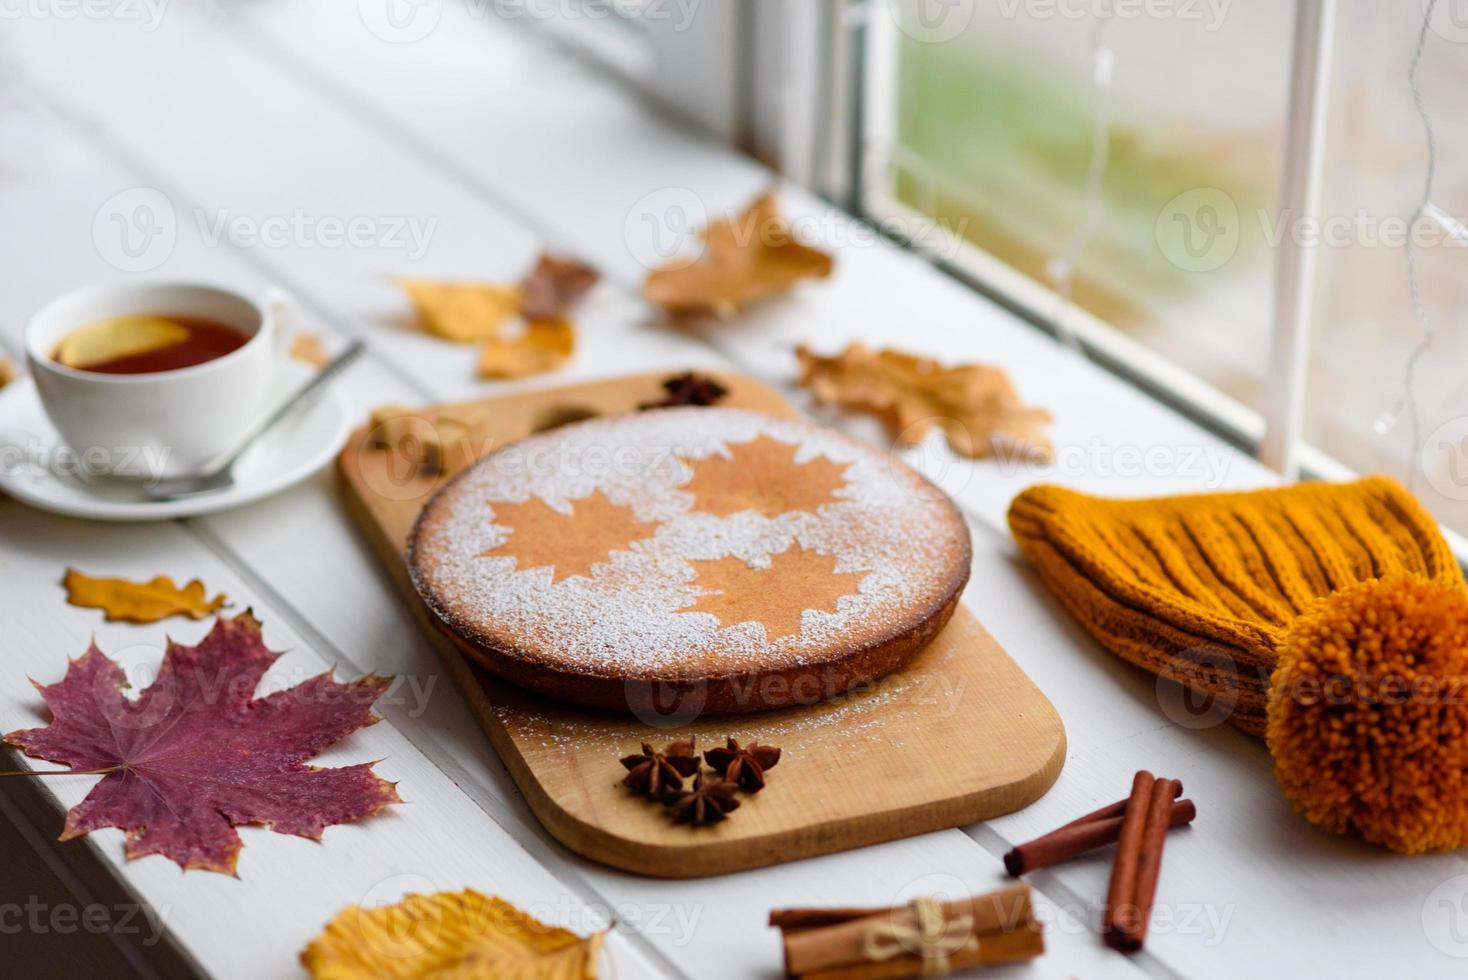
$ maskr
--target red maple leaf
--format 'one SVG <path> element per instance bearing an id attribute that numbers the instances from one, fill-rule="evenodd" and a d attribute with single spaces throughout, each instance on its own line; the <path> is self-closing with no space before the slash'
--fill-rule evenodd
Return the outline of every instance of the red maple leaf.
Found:
<path id="1" fill-rule="evenodd" d="M 108 826 L 125 830 L 128 859 L 159 853 L 181 865 L 233 874 L 241 843 L 234 826 L 264 823 L 277 832 L 319 839 L 325 826 L 364 817 L 400 800 L 393 785 L 375 775 L 368 764 L 322 770 L 304 763 L 353 731 L 376 722 L 370 707 L 390 681 L 372 674 L 344 685 L 331 680 L 330 671 L 264 698 L 254 698 L 257 685 L 277 655 L 263 646 L 260 623 L 248 611 L 232 619 L 221 618 L 197 647 L 169 643 L 157 679 L 132 701 L 120 693 L 127 684 L 122 669 L 93 644 L 84 656 L 69 663 L 65 677 L 55 685 L 36 685 L 54 716 L 51 726 L 8 733 L 4 740 L 31 755 L 84 771 L 101 770 L 107 774 L 67 816 L 62 841 Z"/>

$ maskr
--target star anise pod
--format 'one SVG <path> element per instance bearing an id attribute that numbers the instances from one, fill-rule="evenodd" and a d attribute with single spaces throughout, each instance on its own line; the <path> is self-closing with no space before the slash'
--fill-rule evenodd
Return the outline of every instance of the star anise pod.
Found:
<path id="1" fill-rule="evenodd" d="M 665 799 L 666 805 L 671 809 L 674 822 L 696 825 L 709 824 L 724 820 L 728 813 L 740 805 L 736 797 L 736 788 L 733 784 L 700 772 L 695 778 L 691 790 L 668 795 Z"/>
<path id="2" fill-rule="evenodd" d="M 750 793 L 756 793 L 765 786 L 765 771 L 774 767 L 780 759 L 781 751 L 778 747 L 760 745 L 753 741 L 746 749 L 736 740 L 729 737 L 724 748 L 715 748 L 704 753 L 705 760 L 729 782 Z"/>
<path id="3" fill-rule="evenodd" d="M 670 743 L 662 752 L 654 750 L 648 743 L 642 743 L 642 753 L 625 756 L 619 761 L 628 771 L 622 782 L 634 791 L 656 797 L 682 789 L 682 777 L 692 776 L 699 768 L 698 760 L 694 750 L 694 743 L 692 739 Z"/>
<path id="4" fill-rule="evenodd" d="M 684 406 L 712 406 L 728 394 L 727 388 L 712 378 L 695 372 L 690 372 L 666 378 L 661 384 L 667 393 L 660 401 L 641 403 L 639 410 Z"/>

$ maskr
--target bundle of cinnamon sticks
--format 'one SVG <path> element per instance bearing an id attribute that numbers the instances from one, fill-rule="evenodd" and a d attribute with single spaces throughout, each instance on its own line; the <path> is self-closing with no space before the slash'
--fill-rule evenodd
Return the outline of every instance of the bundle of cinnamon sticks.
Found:
<path id="1" fill-rule="evenodd" d="M 1004 859 L 1008 872 L 1016 877 L 1060 862 L 1110 843 L 1117 843 L 1103 921 L 1103 938 L 1109 946 L 1127 953 L 1140 949 L 1145 939 L 1158 880 L 1164 843 L 1169 829 L 1191 823 L 1197 814 L 1193 801 L 1178 799 L 1183 789 L 1180 780 L 1158 779 L 1145 770 L 1136 773 L 1130 797 L 1083 816 L 1046 835 L 1011 850 Z"/>
<path id="2" fill-rule="evenodd" d="M 895 909 L 848 908 L 774 910 L 769 923 L 782 931 L 787 976 L 804 980 L 865 980 L 940 975 L 963 968 L 1031 959 L 1044 951 L 1042 928 L 1034 918 L 1028 885 L 1019 884 L 999 891 L 946 903 L 923 899 Z"/>

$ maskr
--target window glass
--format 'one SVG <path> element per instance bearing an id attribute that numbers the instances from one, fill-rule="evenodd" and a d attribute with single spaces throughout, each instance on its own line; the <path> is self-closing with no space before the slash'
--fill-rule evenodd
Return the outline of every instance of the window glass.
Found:
<path id="1" fill-rule="evenodd" d="M 1257 409 L 1271 329 L 1272 234 L 1279 177 L 1293 25 L 1293 4 L 1161 3 L 1116 5 L 1099 39 L 1111 53 L 1111 83 L 1105 105 L 1111 124 L 1109 163 L 1089 241 L 1076 258 L 1072 294 L 1076 304 L 1237 400 Z M 1053 286 L 1054 259 L 1064 252 L 1085 215 L 1084 181 L 1092 150 L 1092 10 L 1098 3 L 1015 2 L 941 5 L 963 24 L 897 15 L 890 102 L 872 107 L 893 117 L 879 131 L 891 134 L 891 146 L 873 146 L 881 188 L 1034 281 Z"/>

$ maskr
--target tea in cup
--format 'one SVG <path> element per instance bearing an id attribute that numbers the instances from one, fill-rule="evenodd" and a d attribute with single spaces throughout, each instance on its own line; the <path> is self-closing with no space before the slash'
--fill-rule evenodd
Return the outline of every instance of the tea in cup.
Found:
<path id="1" fill-rule="evenodd" d="M 239 445 L 266 412 L 273 372 L 281 361 L 274 310 L 230 290 L 197 284 L 146 283 L 84 288 L 49 303 L 33 316 L 26 327 L 26 356 L 46 414 L 77 457 L 78 471 L 152 481 L 200 472 Z"/>

